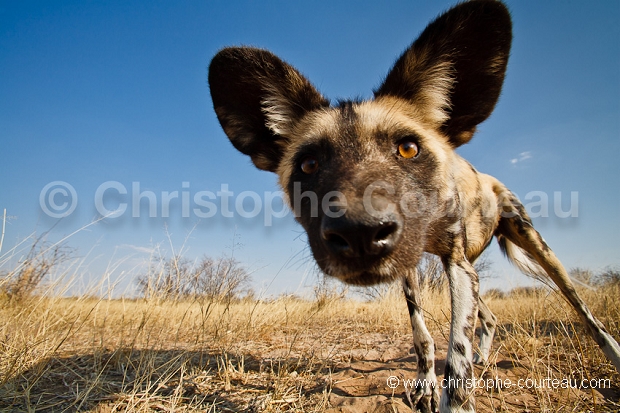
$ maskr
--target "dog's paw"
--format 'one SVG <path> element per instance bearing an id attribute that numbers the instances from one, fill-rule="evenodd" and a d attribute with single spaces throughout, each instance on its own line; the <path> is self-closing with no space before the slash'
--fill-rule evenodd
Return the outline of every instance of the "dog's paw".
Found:
<path id="1" fill-rule="evenodd" d="M 479 365 L 485 365 L 486 363 L 486 358 L 481 355 L 478 353 L 474 353 L 473 358 L 472 360 L 474 364 Z"/>
<path id="2" fill-rule="evenodd" d="M 414 389 L 406 388 L 405 393 L 413 412 L 428 413 L 439 413 L 439 395 L 436 383 L 426 383 L 425 381 L 424 385 L 419 385 Z"/>

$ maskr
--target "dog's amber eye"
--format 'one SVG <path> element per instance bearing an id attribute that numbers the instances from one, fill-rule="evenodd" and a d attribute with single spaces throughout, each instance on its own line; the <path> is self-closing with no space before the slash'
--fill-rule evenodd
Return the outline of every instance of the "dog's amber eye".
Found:
<path id="1" fill-rule="evenodd" d="M 301 170 L 306 174 L 312 174 L 318 170 L 319 165 L 317 159 L 312 156 L 307 156 L 302 160 L 301 165 Z"/>
<path id="2" fill-rule="evenodd" d="M 404 158 L 408 159 L 413 158 L 418 154 L 419 150 L 417 144 L 411 141 L 403 141 L 405 142 L 401 142 L 398 146 L 398 151 L 400 155 Z"/>

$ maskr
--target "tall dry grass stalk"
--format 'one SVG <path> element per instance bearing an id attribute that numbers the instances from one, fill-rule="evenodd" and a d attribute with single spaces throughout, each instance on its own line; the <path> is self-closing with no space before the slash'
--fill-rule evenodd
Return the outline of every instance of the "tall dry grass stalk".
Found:
<path id="1" fill-rule="evenodd" d="M 6 226 L 6 221 L 7 217 L 6 213 L 6 209 L 4 209 L 3 212 L 2 227 L 2 231 L 0 237 L 0 253 L 2 252 L 2 248 L 4 241 L 5 232 Z"/>

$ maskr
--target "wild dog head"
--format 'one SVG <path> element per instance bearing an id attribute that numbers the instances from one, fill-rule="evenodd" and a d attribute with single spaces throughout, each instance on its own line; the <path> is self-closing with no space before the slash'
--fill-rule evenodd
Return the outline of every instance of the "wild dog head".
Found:
<path id="1" fill-rule="evenodd" d="M 342 100 L 332 105 L 299 71 L 266 50 L 246 47 L 225 48 L 214 57 L 209 67 L 209 83 L 215 111 L 223 129 L 236 149 L 250 157 L 257 168 L 276 173 L 299 222 L 306 231 L 314 257 L 323 271 L 348 283 L 366 285 L 394 279 L 416 265 L 424 251 L 436 252 L 439 235 L 458 223 L 458 216 L 448 213 L 458 200 L 454 149 L 470 140 L 479 124 L 490 115 L 498 99 L 506 70 L 511 40 L 511 24 L 508 12 L 501 2 L 485 0 L 459 4 L 433 21 L 400 57 L 369 101 Z"/>

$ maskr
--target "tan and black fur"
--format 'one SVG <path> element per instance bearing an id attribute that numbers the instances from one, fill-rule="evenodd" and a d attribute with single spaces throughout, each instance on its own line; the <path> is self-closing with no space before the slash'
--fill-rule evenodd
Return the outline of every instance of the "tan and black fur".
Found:
<path id="1" fill-rule="evenodd" d="M 500 95 L 512 40 L 510 15 L 501 1 L 479 0 L 459 4 L 434 20 L 399 58 L 370 101 L 339 101 L 333 106 L 297 70 L 266 50 L 246 47 L 223 48 L 213 59 L 208 73 L 214 108 L 222 127 L 235 147 L 250 157 L 258 168 L 276 173 L 299 223 L 304 227 L 316 262 L 325 273 L 350 284 L 365 285 L 402 280 L 412 325 L 419 377 L 429 384 L 418 389 L 412 400 L 421 411 L 470 412 L 475 410 L 471 389 L 459 384 L 443 390 L 439 401 L 434 366 L 434 342 L 424 324 L 420 303 L 416 265 L 424 252 L 440 256 L 449 280 L 452 309 L 451 332 L 444 376 L 458 383 L 473 376 L 472 362 L 486 362 L 496 324 L 495 317 L 478 297 L 478 277 L 472 265 L 495 236 L 507 257 L 526 273 L 551 279 L 579 314 L 589 332 L 619 371 L 620 347 L 580 299 L 562 265 L 533 226 L 520 202 L 504 185 L 492 177 L 478 172 L 453 150 L 471 139 L 478 125 L 490 115 Z M 474 355 L 473 344 L 476 315 L 481 321 L 480 352 Z M 402 155 L 401 148 L 418 148 L 414 157 Z"/>

